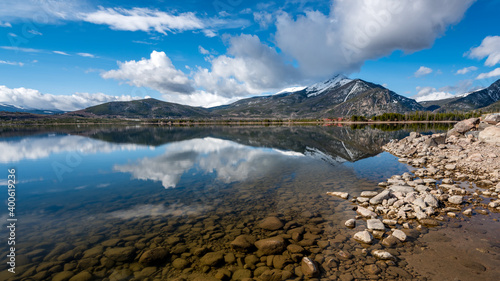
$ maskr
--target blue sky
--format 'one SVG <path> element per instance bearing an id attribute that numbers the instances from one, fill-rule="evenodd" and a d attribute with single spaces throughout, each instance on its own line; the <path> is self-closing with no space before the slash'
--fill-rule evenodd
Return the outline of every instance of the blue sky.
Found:
<path id="1" fill-rule="evenodd" d="M 227 103 L 246 97 L 274 93 L 290 86 L 306 86 L 340 73 L 383 85 L 401 95 L 423 99 L 448 97 L 488 86 L 500 77 L 500 20 L 497 14 L 500 9 L 500 0 L 423 0 L 407 1 L 385 0 L 376 1 L 354 0 L 319 1 L 296 0 L 268 2 L 235 0 L 181 1 L 23 0 L 3 0 L 0 7 L 0 102 L 26 107 L 73 110 L 104 102 L 152 97 L 167 101 L 205 107 Z"/>

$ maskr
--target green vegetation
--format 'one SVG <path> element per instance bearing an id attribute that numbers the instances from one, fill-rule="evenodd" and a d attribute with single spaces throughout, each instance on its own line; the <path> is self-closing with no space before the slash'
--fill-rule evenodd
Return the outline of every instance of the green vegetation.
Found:
<path id="1" fill-rule="evenodd" d="M 433 113 L 426 111 L 418 111 L 410 113 L 403 114 L 395 113 L 384 113 L 384 114 L 372 117 L 371 120 L 376 121 L 448 121 L 452 122 L 455 121 L 459 121 L 470 118 L 476 117 L 480 117 L 483 113 L 481 111 L 477 112 L 462 112 L 454 111 L 456 112 L 438 113 Z M 357 115 L 356 118 L 360 118 Z"/>

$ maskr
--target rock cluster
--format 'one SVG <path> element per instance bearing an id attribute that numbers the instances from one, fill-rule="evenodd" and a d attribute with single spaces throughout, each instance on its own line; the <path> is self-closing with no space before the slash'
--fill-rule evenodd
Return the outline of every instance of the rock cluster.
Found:
<path id="1" fill-rule="evenodd" d="M 378 184 L 385 189 L 379 192 L 364 191 L 358 196 L 353 196 L 352 202 L 356 203 L 357 219 L 366 220 L 366 229 L 355 233 L 352 238 L 362 244 L 373 244 L 375 239 L 380 239 L 383 246 L 391 247 L 407 241 L 407 234 L 413 224 L 418 228 L 438 226 L 445 216 L 456 217 L 463 209 L 463 215 L 469 216 L 474 214 L 473 209 L 477 213 L 486 214 L 490 211 L 500 212 L 500 124 L 492 117 L 487 117 L 488 122 L 481 122 L 479 118 L 473 118 L 457 123 L 448 133 L 428 135 L 422 135 L 413 131 L 408 137 L 398 141 L 392 141 L 384 146 L 385 150 L 399 157 L 399 161 L 413 166 L 417 168 L 410 173 L 394 176 Z M 371 254 L 382 260 L 394 260 L 394 256 L 381 250 Z M 345 222 L 346 227 L 353 228 L 356 224 L 356 220 L 350 219 Z M 327 194 L 348 199 L 349 195 L 331 192 Z"/>

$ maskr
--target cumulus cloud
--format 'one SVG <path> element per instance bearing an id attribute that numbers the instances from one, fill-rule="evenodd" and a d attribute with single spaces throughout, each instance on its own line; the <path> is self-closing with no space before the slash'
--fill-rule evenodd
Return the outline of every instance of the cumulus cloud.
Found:
<path id="1" fill-rule="evenodd" d="M 468 58 L 478 59 L 482 59 L 486 57 L 485 66 L 494 66 L 500 62 L 500 36 L 489 36 L 484 38 L 480 46 L 471 49 L 468 54 Z"/>
<path id="2" fill-rule="evenodd" d="M 261 12 L 254 12 L 253 14 L 254 20 L 258 23 L 261 28 L 266 28 L 272 23 L 273 19 L 273 15 L 274 14 L 263 11 L 259 11 Z"/>
<path id="3" fill-rule="evenodd" d="M 104 78 L 107 79 L 126 80 L 128 84 L 140 87 L 148 87 L 164 94 L 178 93 L 181 94 L 188 94 L 193 93 L 195 89 L 186 74 L 175 68 L 170 59 L 164 52 L 153 51 L 151 54 L 149 59 L 143 58 L 139 61 L 134 60 L 123 62 L 118 62 L 118 69 L 105 72 L 100 75 Z"/>
<path id="4" fill-rule="evenodd" d="M 500 76 L 500 68 L 497 68 L 491 71 L 486 73 L 482 73 L 477 76 L 476 79 L 484 79 L 494 77 Z"/>
<path id="5" fill-rule="evenodd" d="M 160 33 L 165 34 L 168 32 L 175 32 L 189 30 L 199 30 L 205 27 L 204 23 L 193 13 L 189 12 L 176 15 L 170 14 L 162 11 L 145 8 L 134 8 L 130 9 L 116 8 L 101 8 L 94 12 L 83 14 L 81 16 L 83 20 L 91 23 L 108 25 L 113 29 L 117 30 L 138 31 L 138 30 L 148 32 L 153 30 Z"/>
<path id="6" fill-rule="evenodd" d="M 421 66 L 414 74 L 415 77 L 421 77 L 429 74 L 433 72 L 434 71 L 430 68 L 423 66 Z"/>
<path id="7" fill-rule="evenodd" d="M 199 47 L 198 45 L 198 49 L 201 54 L 206 55 L 210 54 L 210 52 L 204 48 L 200 45 Z"/>
<path id="8" fill-rule="evenodd" d="M 0 85 L 0 103 L 4 103 L 19 106 L 25 108 L 31 108 L 49 110 L 72 111 L 81 109 L 107 102 L 116 101 L 128 101 L 136 99 L 140 99 L 140 97 L 133 97 L 128 95 L 116 96 L 111 96 L 100 93 L 91 94 L 87 93 L 77 93 L 70 95 L 63 95 L 41 94 L 38 90 L 25 88 L 9 88 L 3 85 Z"/>
<path id="9" fill-rule="evenodd" d="M 211 69 L 199 68 L 193 77 L 196 85 L 213 94 L 229 98 L 236 97 L 241 97 L 260 94 L 266 91 L 283 87 L 299 78 L 299 74 L 296 68 L 284 60 L 283 56 L 279 55 L 275 49 L 263 44 L 257 36 L 244 34 L 230 38 L 230 43 L 227 54 L 219 56 L 211 60 Z"/>
<path id="10" fill-rule="evenodd" d="M 448 26 L 459 22 L 474 0 L 444 0 L 440 1 L 430 0 L 408 1 L 389 0 L 381 1 L 347 0 L 333 1 L 330 13 L 326 15 L 318 11 L 306 11 L 304 16 L 299 16 L 295 19 L 286 13 L 279 15 L 277 19 L 276 41 L 279 48 L 294 58 L 305 73 L 318 76 L 342 72 L 358 71 L 366 60 L 374 59 L 391 54 L 395 50 L 401 50 L 408 53 L 431 47 L 435 39 L 443 34 Z"/>
<path id="11" fill-rule="evenodd" d="M 463 75 L 468 73 L 471 72 L 476 71 L 478 68 L 474 66 L 469 66 L 471 67 L 466 67 L 461 69 L 456 72 L 457 76 L 459 74 Z"/>
<path id="12" fill-rule="evenodd" d="M 417 87 L 418 92 L 419 91 L 416 95 L 411 98 L 415 99 L 418 102 L 425 101 L 438 100 L 450 98 L 454 97 L 454 95 L 448 92 L 438 91 L 437 92 L 436 88 L 430 87 Z"/>

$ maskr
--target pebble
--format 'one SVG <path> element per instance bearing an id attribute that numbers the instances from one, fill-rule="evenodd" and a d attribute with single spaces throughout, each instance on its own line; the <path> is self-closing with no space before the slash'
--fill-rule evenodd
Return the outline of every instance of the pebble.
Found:
<path id="1" fill-rule="evenodd" d="M 332 196 L 340 197 L 340 198 L 344 199 L 348 199 L 349 195 L 347 192 L 328 192 L 325 194 Z"/>
<path id="2" fill-rule="evenodd" d="M 383 223 L 378 219 L 368 219 L 367 222 L 367 227 L 368 229 L 377 230 L 385 230 L 385 227 Z"/>
<path id="3" fill-rule="evenodd" d="M 353 238 L 357 241 L 360 242 L 367 244 L 371 244 L 373 240 L 373 238 L 371 234 L 367 231 L 365 230 L 356 233 Z"/>
<path id="4" fill-rule="evenodd" d="M 345 222 L 345 226 L 349 228 L 354 228 L 356 225 L 356 220 L 354 219 L 350 219 Z"/>

